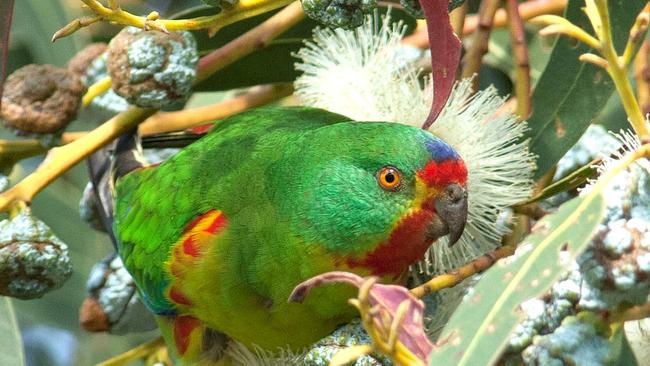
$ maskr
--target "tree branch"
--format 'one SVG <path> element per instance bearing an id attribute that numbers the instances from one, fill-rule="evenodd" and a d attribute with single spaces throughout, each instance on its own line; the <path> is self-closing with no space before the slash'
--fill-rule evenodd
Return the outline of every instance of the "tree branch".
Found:
<path id="1" fill-rule="evenodd" d="M 506 0 L 506 10 L 510 26 L 510 34 L 513 50 L 513 54 L 516 70 L 515 93 L 517 100 L 517 108 L 516 113 L 522 121 L 531 114 L 531 88 L 530 67 L 528 49 L 526 42 L 524 27 L 523 21 L 519 13 L 519 9 L 517 0 Z"/>
<path id="2" fill-rule="evenodd" d="M 462 78 L 468 78 L 472 77 L 479 72 L 483 57 L 488 51 L 488 45 L 493 23 L 494 16 L 500 4 L 500 0 L 482 0 L 479 11 L 479 23 L 477 31 L 474 35 L 471 47 L 468 51 L 465 57 L 465 63 L 462 72 Z M 478 89 L 479 79 L 478 75 L 472 79 L 472 89 L 475 93 Z"/>
<path id="3" fill-rule="evenodd" d="M 513 254 L 516 249 L 512 246 L 503 246 L 493 251 L 478 258 L 466 265 L 448 273 L 434 277 L 426 283 L 414 288 L 410 290 L 414 296 L 421 298 L 428 294 L 439 291 L 445 288 L 453 287 L 473 275 L 483 271 L 489 268 L 499 259 L 504 258 Z"/>
<path id="4" fill-rule="evenodd" d="M 523 20 L 527 20 L 540 15 L 549 14 L 561 14 L 566 7 L 568 0 L 532 0 L 518 4 L 519 12 Z M 421 48 L 428 48 L 428 39 L 425 28 L 418 28 L 413 34 L 404 38 L 404 43 L 412 45 Z M 471 15 L 466 17 L 463 29 L 462 35 L 466 36 L 474 33 L 478 29 L 479 21 L 478 15 Z M 493 23 L 493 28 L 502 28 L 508 25 L 506 10 L 498 9 L 495 15 Z"/>
<path id="5" fill-rule="evenodd" d="M 29 203 L 39 192 L 73 166 L 114 139 L 121 134 L 137 126 L 143 121 L 155 113 L 156 109 L 143 109 L 135 107 L 131 107 L 103 124 L 83 137 L 67 145 L 51 149 L 46 159 L 35 171 L 9 190 L 0 195 L 0 211 L 5 211 L 20 201 Z M 222 47 L 205 56 L 199 63 L 198 72 L 198 79 L 205 78 L 240 58 L 249 54 L 267 44 L 269 40 L 277 36 L 304 18 L 300 2 L 295 2 L 273 16 L 263 23 Z"/>

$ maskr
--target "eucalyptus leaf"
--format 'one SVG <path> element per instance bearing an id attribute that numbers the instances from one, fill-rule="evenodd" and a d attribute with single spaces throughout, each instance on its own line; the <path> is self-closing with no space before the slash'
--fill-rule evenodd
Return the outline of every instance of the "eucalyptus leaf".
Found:
<path id="1" fill-rule="evenodd" d="M 598 158 L 579 168 L 568 175 L 548 186 L 534 196 L 527 200 L 514 206 L 521 206 L 543 200 L 553 196 L 557 194 L 577 188 L 586 183 L 597 171 L 596 165 L 602 161 L 602 159 Z"/>
<path id="2" fill-rule="evenodd" d="M 5 297 L 0 297 L 0 334 L 2 335 L 0 338 L 0 365 L 4 365 L 21 366 L 25 364 L 22 341 L 19 330 L 12 303 L 10 299 Z"/>
<path id="3" fill-rule="evenodd" d="M 586 247 L 602 219 L 605 207 L 604 197 L 600 191 L 594 191 L 587 195 L 575 198 L 563 205 L 557 212 L 542 219 L 533 229 L 532 234 L 525 239 L 514 256 L 505 261 L 500 261 L 486 272 L 468 297 L 453 314 L 440 336 L 441 346 L 434 350 L 430 358 L 430 365 L 491 365 L 498 359 L 514 327 L 524 317 L 518 305 L 524 301 L 542 294 L 556 282 L 569 264 L 570 260 L 560 260 L 559 254 L 560 250 L 567 250 L 574 258 Z"/>
<path id="4" fill-rule="evenodd" d="M 540 177 L 562 157 L 578 140 L 593 120 L 603 108 L 615 89 L 614 85 L 606 71 L 594 65 L 581 62 L 578 58 L 581 54 L 594 51 L 570 38 L 562 36 L 557 39 L 549 61 L 541 76 L 532 96 L 533 113 L 528 120 L 530 129 L 524 137 L 529 139 L 532 152 L 538 156 L 536 177 Z M 609 5 L 613 38 L 617 50 L 621 53 L 627 40 L 630 28 L 646 2 L 642 0 L 610 0 Z M 565 18 L 582 28 L 591 32 L 591 26 L 581 7 L 585 6 L 582 0 L 569 1 L 565 14 Z"/>
<path id="5" fill-rule="evenodd" d="M 511 80 L 515 80 L 516 76 L 516 70 L 513 57 L 513 52 L 511 38 L 509 29 L 505 28 L 493 29 L 490 36 L 488 51 L 483 60 L 484 64 L 488 64 L 492 67 L 500 70 L 511 78 Z M 525 29 L 525 33 L 530 63 L 530 70 L 531 82 L 535 85 L 539 79 L 549 59 L 552 47 L 552 39 L 538 36 L 539 27 L 527 23 Z M 481 69 L 480 80 L 485 78 Z"/>
<path id="6" fill-rule="evenodd" d="M 25 48 L 30 55 L 33 63 L 50 64 L 57 66 L 64 66 L 70 58 L 88 42 L 88 38 L 82 31 L 59 40 L 53 44 L 51 40 L 53 34 L 71 20 L 73 16 L 67 13 L 65 1 L 20 0 L 15 2 L 14 19 L 23 21 L 13 21 L 10 47 L 15 48 Z"/>

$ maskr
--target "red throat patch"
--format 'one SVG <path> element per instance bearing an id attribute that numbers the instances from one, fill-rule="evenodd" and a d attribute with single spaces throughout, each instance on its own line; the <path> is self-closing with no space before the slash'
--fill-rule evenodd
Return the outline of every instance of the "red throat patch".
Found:
<path id="1" fill-rule="evenodd" d="M 411 264 L 422 258 L 431 243 L 426 237 L 427 224 L 433 219 L 435 213 L 429 210 L 419 210 L 401 220 L 396 227 L 391 233 L 389 239 L 379 244 L 372 252 L 368 253 L 363 258 L 352 258 L 347 260 L 347 264 L 352 268 L 359 267 L 370 269 L 373 275 L 383 276 L 390 275 L 397 277 L 403 274 Z"/>

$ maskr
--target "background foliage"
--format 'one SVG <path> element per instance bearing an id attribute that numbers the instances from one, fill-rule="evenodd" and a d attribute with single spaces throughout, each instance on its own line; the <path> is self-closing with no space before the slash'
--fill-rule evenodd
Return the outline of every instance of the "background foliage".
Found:
<path id="1" fill-rule="evenodd" d="M 73 335 L 77 343 L 71 348 L 76 365 L 86 365 L 96 363 L 152 338 L 153 333 L 125 336 L 86 333 L 78 327 L 78 309 L 86 294 L 83 290 L 88 273 L 95 263 L 113 250 L 108 238 L 78 221 L 78 200 L 87 181 L 86 167 L 80 164 L 51 185 L 37 197 L 32 206 L 36 215 L 45 221 L 70 246 L 75 272 L 62 289 L 50 293 L 36 301 L 4 300 L 0 305 L 0 334 L 16 334 L 19 330 L 28 331 L 42 325 L 60 329 Z M 537 36 L 538 26 L 528 25 L 527 32 L 532 79 L 535 90 L 532 98 L 533 113 L 529 120 L 530 129 L 526 137 L 531 139 L 532 150 L 539 156 L 537 175 L 541 176 L 556 163 L 579 138 L 593 120 L 608 124 L 608 128 L 617 129 L 626 123 L 613 84 L 604 71 L 578 60 L 578 56 L 587 51 L 586 46 L 576 45 L 574 40 L 562 37 L 554 41 Z M 49 63 L 62 66 L 83 46 L 94 41 L 110 39 L 119 28 L 102 24 L 76 33 L 51 44 L 50 39 L 52 34 L 78 15 L 78 0 L 41 1 L 35 0 L 18 0 L 15 5 L 8 69 L 8 73 L 28 63 Z M 297 51 L 317 23 L 307 19 L 271 43 L 268 47 L 242 59 L 199 84 L 196 90 L 202 93 L 189 102 L 196 106 L 222 97 L 222 91 L 258 84 L 293 81 L 297 75 L 292 54 Z M 500 29 L 493 32 L 488 53 L 481 69 L 480 88 L 495 85 L 503 96 L 513 93 L 514 66 L 508 30 Z M 615 43 L 620 52 L 627 39 L 628 31 L 636 16 L 647 2 L 640 0 L 609 0 Z M 123 1 L 133 13 L 146 13 L 155 9 L 164 15 L 177 14 L 185 18 L 205 14 L 205 9 L 198 0 L 172 1 Z M 228 42 L 272 15 L 265 14 L 226 27 L 214 39 L 198 32 L 199 51 L 204 54 Z M 23 356 L 14 337 L 0 337 L 0 365 L 21 364 Z M 581 10 L 583 1 L 569 1 L 566 18 L 586 29 L 590 28 L 588 20 Z M 43 158 L 34 158 L 22 162 L 12 175 L 12 181 L 18 181 L 39 164 Z M 89 130 L 100 121 L 87 111 L 68 130 Z M 474 326 L 482 325 L 483 313 L 474 311 L 472 318 L 461 312 L 451 319 L 450 328 L 476 318 Z M 497 311 L 510 315 L 515 305 L 536 293 L 532 290 L 522 292 Z M 575 202 L 550 220 L 551 229 L 560 225 L 580 202 Z M 494 283 L 485 280 L 476 290 L 488 296 L 501 294 Z M 411 31 L 416 22 L 399 10 L 393 10 L 393 16 L 406 22 Z M 601 210 L 601 196 L 582 207 L 586 212 Z M 479 0 L 469 1 L 469 11 L 477 11 Z M 522 281 L 531 281 L 536 272 L 523 273 Z M 446 353 L 449 361 L 454 360 L 452 350 L 443 348 L 439 352 Z M 510 322 L 499 331 L 505 331 L 517 318 L 503 317 Z M 504 273 L 493 270 L 489 275 L 500 279 Z M 557 250 L 558 240 L 550 249 L 540 245 L 539 250 Z M 593 227 L 584 226 L 584 240 Z M 543 234 L 528 240 L 544 242 Z M 42 359 L 33 364 L 47 365 L 49 361 Z M 13 138 L 3 131 L 1 138 Z M 585 243 L 575 243 L 576 249 Z M 567 240 L 576 237 L 575 231 Z M 527 261 L 525 256 L 517 260 Z"/>

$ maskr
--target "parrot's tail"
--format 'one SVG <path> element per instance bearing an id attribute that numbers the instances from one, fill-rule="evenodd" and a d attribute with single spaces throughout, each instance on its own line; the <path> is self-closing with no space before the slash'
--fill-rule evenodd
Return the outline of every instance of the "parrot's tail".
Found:
<path id="1" fill-rule="evenodd" d="M 142 152 L 141 142 L 136 128 L 119 137 L 115 142 L 106 146 L 90 156 L 87 160 L 87 164 L 95 198 L 95 202 L 100 221 L 104 229 L 109 235 L 114 245 L 118 246 L 112 228 L 113 224 L 114 202 L 114 184 L 117 179 L 135 170 L 143 167 L 147 165 Z"/>

